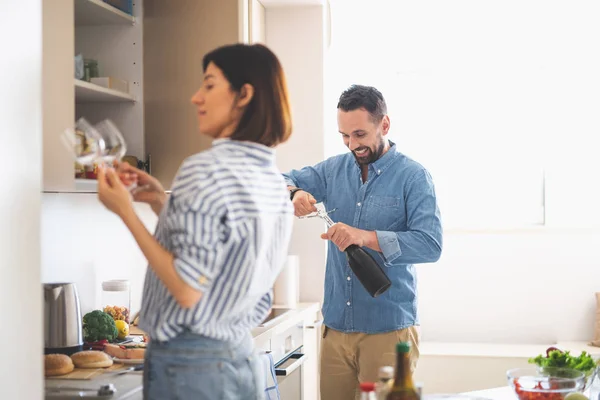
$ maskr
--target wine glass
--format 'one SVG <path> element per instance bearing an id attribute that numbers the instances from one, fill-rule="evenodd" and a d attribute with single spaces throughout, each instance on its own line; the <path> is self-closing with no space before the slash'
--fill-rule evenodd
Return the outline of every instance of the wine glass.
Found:
<path id="1" fill-rule="evenodd" d="M 107 119 L 96 124 L 95 127 L 101 136 L 105 144 L 104 150 L 101 157 L 107 167 L 112 167 L 115 161 L 120 162 L 122 158 L 126 153 L 127 147 L 124 139 L 121 133 L 114 123 L 111 120 Z"/>
<path id="2" fill-rule="evenodd" d="M 109 119 L 105 119 L 94 126 L 101 136 L 105 144 L 105 148 L 101 157 L 106 167 L 114 167 L 115 162 L 120 163 L 127 150 L 127 147 L 123 136 L 115 124 Z M 138 188 L 136 180 L 127 186 L 127 187 L 130 192 Z"/>
<path id="3" fill-rule="evenodd" d="M 101 135 L 84 117 L 77 120 L 74 128 L 66 129 L 60 137 L 62 142 L 78 164 L 85 166 L 93 166 L 96 161 L 101 157 L 105 149 L 105 143 Z"/>

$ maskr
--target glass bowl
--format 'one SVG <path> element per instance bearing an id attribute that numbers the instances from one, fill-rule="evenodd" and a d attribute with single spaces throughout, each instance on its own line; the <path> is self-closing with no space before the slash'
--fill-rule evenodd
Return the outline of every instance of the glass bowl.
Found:
<path id="1" fill-rule="evenodd" d="M 583 391 L 586 381 L 585 375 L 581 372 L 573 369 L 544 367 L 546 368 L 520 368 L 507 371 L 508 384 L 513 388 L 519 400 L 563 400 L 565 396 L 570 393 Z"/>
<path id="2" fill-rule="evenodd" d="M 597 374 L 598 367 L 586 372 L 582 372 L 584 376 L 584 386 L 581 390 L 582 392 L 586 391 L 590 387 L 593 380 Z M 538 366 L 537 368 L 539 373 L 542 374 L 553 376 L 553 373 L 559 372 L 566 368 L 560 368 L 542 367 Z M 567 369 L 570 370 L 572 369 Z"/>

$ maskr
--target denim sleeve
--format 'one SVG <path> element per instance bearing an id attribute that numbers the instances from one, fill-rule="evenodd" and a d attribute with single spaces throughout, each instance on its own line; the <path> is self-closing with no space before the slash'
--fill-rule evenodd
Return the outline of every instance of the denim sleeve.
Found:
<path id="1" fill-rule="evenodd" d="M 329 159 L 312 166 L 305 167 L 299 170 L 291 170 L 290 172 L 282 174 L 288 186 L 295 186 L 311 194 L 315 198 L 317 202 L 322 202 L 326 200 L 327 186 L 326 171 L 329 169 L 327 164 L 331 162 Z"/>
<path id="2" fill-rule="evenodd" d="M 431 176 L 426 170 L 419 170 L 409 183 L 406 194 L 407 230 L 398 232 L 382 231 L 376 231 L 378 241 L 382 256 L 386 265 L 428 263 L 437 261 L 441 257 L 443 232 L 441 222 L 441 217 Z"/>

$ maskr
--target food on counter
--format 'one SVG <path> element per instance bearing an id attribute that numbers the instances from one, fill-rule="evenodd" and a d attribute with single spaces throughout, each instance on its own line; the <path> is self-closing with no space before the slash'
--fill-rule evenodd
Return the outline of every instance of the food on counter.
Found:
<path id="1" fill-rule="evenodd" d="M 115 323 L 115 321 L 112 316 L 100 310 L 95 310 L 86 314 L 83 318 L 83 337 L 86 342 L 96 342 L 104 339 L 112 343 L 118 336 L 118 332 Z"/>
<path id="2" fill-rule="evenodd" d="M 127 343 L 122 345 L 108 344 L 105 346 L 104 351 L 111 356 L 115 357 L 119 359 L 144 359 L 145 355 L 146 347 L 146 343 Z"/>
<path id="3" fill-rule="evenodd" d="M 74 370 L 74 364 L 72 360 L 69 356 L 62 354 L 49 354 L 44 356 L 45 377 L 54 376 L 59 376 L 67 374 Z"/>
<path id="4" fill-rule="evenodd" d="M 117 328 L 118 334 L 118 338 L 121 339 L 125 339 L 129 334 L 129 325 L 123 320 L 116 320 L 115 323 Z"/>
<path id="5" fill-rule="evenodd" d="M 516 378 L 514 384 L 515 391 L 519 400 L 563 400 L 565 395 L 560 388 L 560 380 L 549 380 L 543 384 L 539 382 L 533 387 L 522 387 Z"/>
<path id="6" fill-rule="evenodd" d="M 70 356 L 74 364 L 78 368 L 104 368 L 109 367 L 113 365 L 113 360 L 105 353 L 101 351 L 90 350 L 88 351 L 80 351 Z"/>
<path id="7" fill-rule="evenodd" d="M 571 368 L 551 367 L 540 367 L 536 368 L 518 368 L 507 371 L 508 384 L 512 386 L 519 400 L 563 400 L 570 393 L 574 393 L 583 390 L 583 386 L 585 382 L 585 376 L 583 372 Z"/>
<path id="8" fill-rule="evenodd" d="M 93 342 L 88 342 L 86 341 L 85 345 L 86 350 L 96 350 L 103 351 L 105 346 L 109 342 L 105 339 Z"/>
<path id="9" fill-rule="evenodd" d="M 547 367 L 568 368 L 577 370 L 583 372 L 586 376 L 592 373 L 596 369 L 597 365 L 593 358 L 588 353 L 584 351 L 577 357 L 572 356 L 569 351 L 562 351 L 554 347 L 549 347 L 546 352 L 546 356 L 540 355 L 534 358 L 529 359 L 529 363 L 535 364 L 539 367 Z"/>
<path id="10" fill-rule="evenodd" d="M 587 396 L 580 392 L 572 392 L 574 393 L 569 393 L 565 398 L 564 400 L 589 400 L 589 398 Z"/>
<path id="11" fill-rule="evenodd" d="M 108 305 L 106 306 L 105 306 L 103 311 L 108 314 L 112 316 L 115 321 L 122 320 L 128 323 L 129 323 L 129 310 L 127 307 L 121 306 L 112 306 Z"/>

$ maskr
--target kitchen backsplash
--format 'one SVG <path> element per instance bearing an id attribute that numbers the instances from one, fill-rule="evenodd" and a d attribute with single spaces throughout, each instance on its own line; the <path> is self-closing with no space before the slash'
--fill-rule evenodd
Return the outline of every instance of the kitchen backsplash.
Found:
<path id="1" fill-rule="evenodd" d="M 96 194 L 72 193 L 43 193 L 42 198 L 41 258 L 42 262 L 42 282 L 57 282 L 61 281 L 76 282 L 79 294 L 83 313 L 101 307 L 101 281 L 113 279 L 129 279 L 131 283 L 131 304 L 132 312 L 137 312 L 140 308 L 142 288 L 147 265 L 146 261 L 131 235 L 118 217 L 106 210 L 98 200 Z M 149 230 L 153 233 L 157 218 L 147 205 L 135 204 L 136 211 Z"/>

